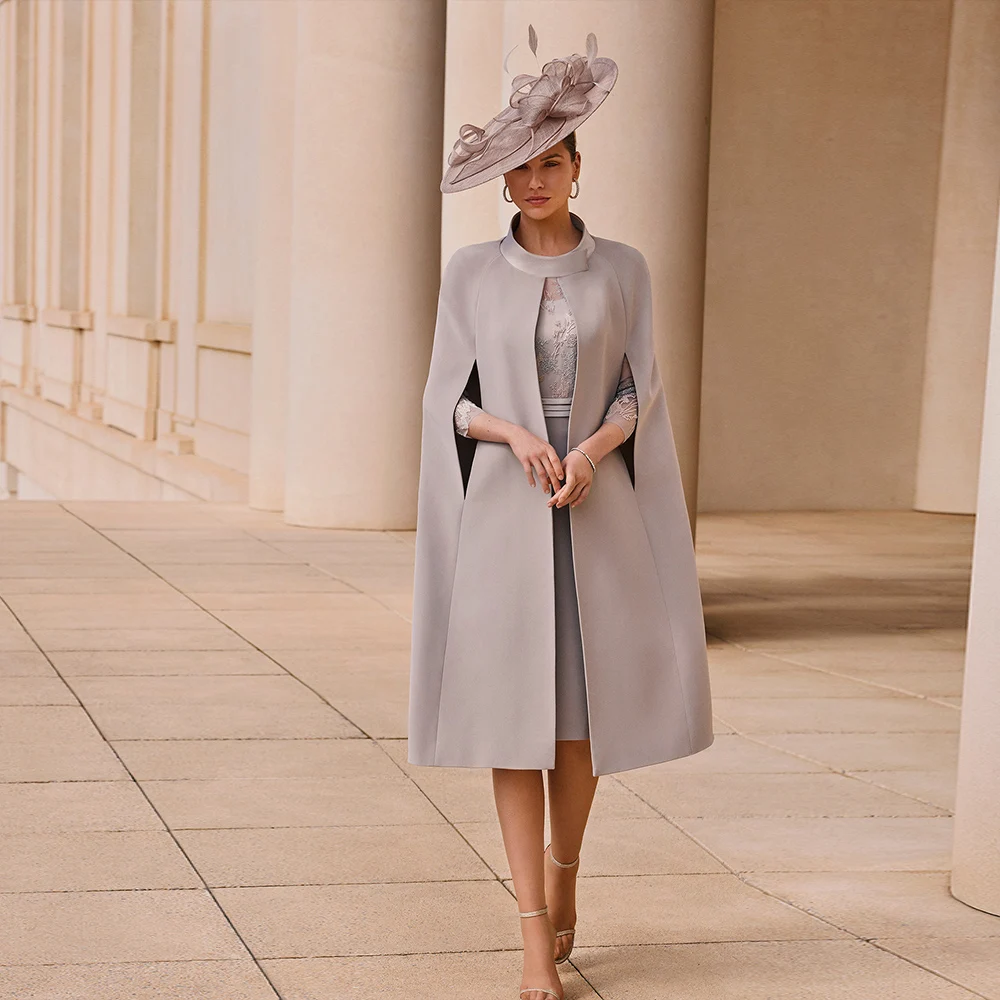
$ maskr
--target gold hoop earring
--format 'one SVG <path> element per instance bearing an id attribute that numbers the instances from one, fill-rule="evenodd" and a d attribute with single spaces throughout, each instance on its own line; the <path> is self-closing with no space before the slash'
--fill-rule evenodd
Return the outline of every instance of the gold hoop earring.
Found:
<path id="1" fill-rule="evenodd" d="M 580 188 L 579 181 L 575 177 L 573 183 L 577 184 L 577 190 L 576 194 L 570 194 L 570 198 L 575 198 L 579 196 Z"/>
<path id="2" fill-rule="evenodd" d="M 513 199 L 506 196 L 509 192 L 507 184 L 505 182 L 503 192 L 503 197 L 504 201 L 509 203 L 513 203 Z"/>

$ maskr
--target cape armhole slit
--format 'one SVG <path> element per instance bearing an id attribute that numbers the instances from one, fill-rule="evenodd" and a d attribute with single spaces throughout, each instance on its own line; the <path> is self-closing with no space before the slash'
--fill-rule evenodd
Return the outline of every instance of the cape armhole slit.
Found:
<path id="1" fill-rule="evenodd" d="M 463 495 L 467 492 L 468 484 L 478 439 L 461 435 L 452 425 L 457 455 L 461 470 L 463 489 Z M 466 396 L 478 406 L 482 407 L 481 393 L 477 362 L 474 360 L 469 376 L 462 394 Z M 458 397 L 453 404 L 458 405 Z"/>
<path id="2" fill-rule="evenodd" d="M 633 490 L 635 489 L 635 474 L 634 461 L 635 439 L 638 433 L 639 427 L 639 418 L 641 414 L 638 411 L 641 404 L 638 403 L 638 393 L 637 395 L 637 413 L 636 424 L 631 434 L 619 445 L 619 449 L 623 457 Z M 624 356 L 627 360 L 627 351 Z M 631 362 L 629 364 L 631 368 Z"/>

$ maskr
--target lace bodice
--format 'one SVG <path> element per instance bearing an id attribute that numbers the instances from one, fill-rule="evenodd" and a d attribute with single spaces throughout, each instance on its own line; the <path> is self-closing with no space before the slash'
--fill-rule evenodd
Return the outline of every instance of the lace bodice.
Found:
<path id="1" fill-rule="evenodd" d="M 536 327 L 534 342 L 540 392 L 544 412 L 548 415 L 568 415 L 574 390 L 577 359 L 577 331 L 575 319 L 557 277 L 545 277 Z M 603 419 L 619 425 L 627 438 L 634 431 L 638 407 L 634 380 L 627 358 L 623 357 L 622 371 L 615 396 Z M 463 394 L 454 411 L 455 427 L 459 434 L 468 437 L 469 425 L 474 416 L 484 411 Z"/>

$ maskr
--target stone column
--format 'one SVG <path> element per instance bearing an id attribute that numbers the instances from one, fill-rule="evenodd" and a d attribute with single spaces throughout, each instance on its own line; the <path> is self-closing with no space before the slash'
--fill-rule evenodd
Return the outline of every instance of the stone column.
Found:
<path id="1" fill-rule="evenodd" d="M 576 134 L 581 157 L 580 196 L 570 204 L 594 234 L 634 245 L 645 254 L 652 275 L 657 356 L 666 391 L 691 520 L 694 525 L 697 495 L 708 174 L 709 127 L 713 50 L 714 0 L 686 0 L 682 3 L 652 3 L 645 0 L 576 0 L 572 3 L 543 0 L 510 0 L 505 4 L 504 53 L 517 46 L 507 65 L 512 76 L 522 71 L 537 74 L 548 58 L 585 52 L 587 32 L 595 32 L 599 52 L 618 61 L 620 76 L 611 95 Z M 527 44 L 527 27 L 530 22 L 538 34 L 538 58 L 533 57 Z M 511 206 L 503 205 L 500 234 L 507 229 Z M 506 78 L 505 97 L 510 95 L 510 78 Z"/>
<path id="2" fill-rule="evenodd" d="M 1000 185 L 1000 19 L 1000 5 L 972 0 L 956 0 L 953 10 L 926 349 L 926 356 L 914 506 L 918 510 L 969 514 L 975 512 L 983 406 L 985 360 L 989 330 L 991 277 L 997 238 L 996 198 Z"/>
<path id="3" fill-rule="evenodd" d="M 510 96 L 510 77 L 504 75 L 502 69 L 504 54 L 504 0 L 447 0 L 447 39 L 443 153 L 441 167 L 443 173 L 447 159 L 459 134 L 460 126 L 467 122 L 482 126 L 502 109 Z M 503 181 L 497 180 L 462 192 L 447 194 L 442 201 L 442 268 L 458 247 L 501 237 L 506 230 L 507 220 L 517 209 L 501 202 Z"/>
<path id="4" fill-rule="evenodd" d="M 411 0 L 407 4 L 370 3 L 365 0 L 297 0 L 298 23 L 291 271 L 291 327 L 285 493 L 286 520 L 295 525 L 406 530 L 415 527 L 422 397 L 433 332 L 440 275 L 440 192 L 445 41 L 445 0 Z"/>
<path id="5" fill-rule="evenodd" d="M 257 244 L 252 344 L 252 399 L 249 478 L 249 506 L 262 510 L 281 511 L 284 505 L 291 273 L 292 201 L 296 58 L 296 6 L 292 3 L 265 3 L 261 9 L 261 60 Z"/>
<path id="6" fill-rule="evenodd" d="M 962 706 L 951 891 L 957 898 L 977 908 L 1000 916 L 1000 616 L 996 615 L 1000 600 L 1000 253 L 996 253 L 994 268 L 992 317 L 989 341 L 987 372 L 969 620 Z M 997 219 L 997 205 L 994 201 L 993 218 Z"/>

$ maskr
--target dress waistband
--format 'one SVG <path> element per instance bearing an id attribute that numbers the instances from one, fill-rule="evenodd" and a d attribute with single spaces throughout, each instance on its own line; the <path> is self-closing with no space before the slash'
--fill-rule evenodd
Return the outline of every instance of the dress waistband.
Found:
<path id="1" fill-rule="evenodd" d="M 545 397 L 541 397 L 543 413 L 546 416 L 569 416 L 571 411 L 572 397 L 565 398 L 561 397 Z"/>

